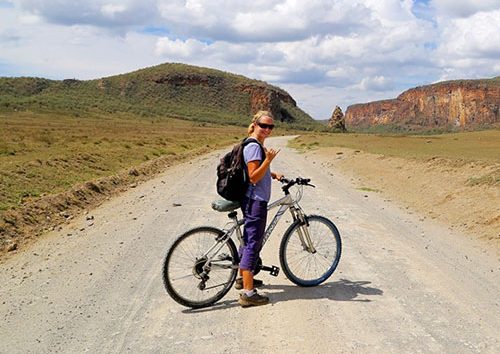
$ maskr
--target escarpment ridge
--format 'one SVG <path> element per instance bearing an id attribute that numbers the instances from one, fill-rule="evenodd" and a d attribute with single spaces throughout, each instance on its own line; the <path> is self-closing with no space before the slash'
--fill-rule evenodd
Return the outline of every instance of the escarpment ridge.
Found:
<path id="1" fill-rule="evenodd" d="M 470 129 L 500 126 L 500 77 L 490 79 L 472 80 L 459 80 L 442 82 L 410 89 L 400 94 L 397 98 L 352 105 L 348 107 L 345 116 L 346 126 L 353 128 L 367 128 L 379 126 L 388 126 L 404 128 L 412 130 L 441 128 L 442 129 Z"/>

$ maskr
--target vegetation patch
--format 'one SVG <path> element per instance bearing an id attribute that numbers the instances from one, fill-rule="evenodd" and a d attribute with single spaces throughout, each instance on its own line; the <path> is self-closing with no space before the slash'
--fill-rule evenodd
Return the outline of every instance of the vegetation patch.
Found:
<path id="1" fill-rule="evenodd" d="M 356 189 L 367 192 L 374 192 L 379 193 L 380 191 L 380 190 L 368 187 L 361 187 Z"/>
<path id="2" fill-rule="evenodd" d="M 498 169 L 494 171 L 485 175 L 477 177 L 472 177 L 468 179 L 467 184 L 469 186 L 477 186 L 481 185 L 496 186 L 500 186 L 500 169 Z"/>

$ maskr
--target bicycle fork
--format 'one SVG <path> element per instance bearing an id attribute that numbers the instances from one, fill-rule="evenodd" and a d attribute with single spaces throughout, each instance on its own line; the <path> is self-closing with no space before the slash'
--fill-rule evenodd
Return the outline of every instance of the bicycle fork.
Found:
<path id="1" fill-rule="evenodd" d="M 309 231 L 309 224 L 302 210 L 295 207 L 291 207 L 290 209 L 294 220 L 299 220 L 299 226 L 297 230 L 301 244 L 302 244 L 303 250 L 313 254 L 317 252 L 311 239 Z"/>

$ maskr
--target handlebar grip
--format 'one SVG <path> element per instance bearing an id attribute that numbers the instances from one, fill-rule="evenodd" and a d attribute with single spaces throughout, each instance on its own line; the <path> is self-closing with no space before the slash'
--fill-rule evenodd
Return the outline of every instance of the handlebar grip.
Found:
<path id="1" fill-rule="evenodd" d="M 284 177 L 282 177 L 279 181 L 284 184 L 290 183 L 290 180 Z"/>
<path id="2" fill-rule="evenodd" d="M 306 185 L 312 180 L 310 179 L 309 179 L 298 177 L 295 182 L 300 185 Z"/>

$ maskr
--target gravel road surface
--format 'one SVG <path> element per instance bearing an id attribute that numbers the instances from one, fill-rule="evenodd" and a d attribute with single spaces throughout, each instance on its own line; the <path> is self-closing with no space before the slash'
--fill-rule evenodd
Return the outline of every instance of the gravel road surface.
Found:
<path id="1" fill-rule="evenodd" d="M 60 230 L 44 237 L 35 244 L 0 265 L 0 353 L 238 353 L 500 353 L 500 263 L 496 256 L 471 239 L 395 206 L 377 194 L 356 189 L 352 179 L 326 167 L 306 154 L 300 154 L 286 147 L 286 137 L 268 139 L 267 145 L 283 149 L 273 163 L 273 169 L 291 177 L 299 176 L 311 178 L 317 188 L 306 189 L 301 204 L 307 213 L 325 215 L 337 225 L 343 239 L 343 255 L 338 269 L 324 285 L 313 288 L 301 288 L 293 285 L 282 273 L 277 277 L 259 273 L 266 286 L 261 290 L 270 296 L 271 304 L 255 308 L 241 308 L 237 302 L 238 292 L 233 289 L 215 306 L 195 311 L 182 307 L 167 296 L 162 283 L 161 269 L 165 251 L 177 235 L 192 227 L 203 225 L 224 226 L 227 215 L 210 210 L 211 201 L 215 198 L 215 166 L 223 151 L 217 151 L 170 169 L 160 176 L 112 199 L 85 215 L 75 218 Z M 288 217 L 282 219 L 263 252 L 264 264 L 279 266 L 278 247 L 281 236 L 291 221 Z M 274 183 L 273 196 L 280 196 L 279 183 Z"/>

